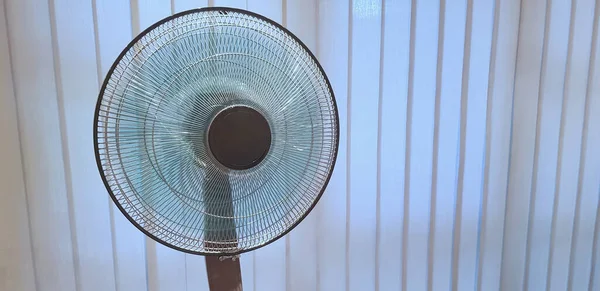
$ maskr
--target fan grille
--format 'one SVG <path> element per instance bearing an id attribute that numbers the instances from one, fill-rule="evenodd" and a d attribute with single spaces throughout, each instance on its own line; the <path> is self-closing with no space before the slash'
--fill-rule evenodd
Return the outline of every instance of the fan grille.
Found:
<path id="1" fill-rule="evenodd" d="M 163 20 L 141 34 L 124 50 L 107 75 L 98 100 L 94 129 L 97 160 L 101 175 L 114 201 L 129 220 L 141 230 L 163 244 L 186 252 L 202 254 L 234 254 L 248 251 L 272 242 L 289 231 L 307 215 L 321 195 L 330 177 L 336 159 L 338 138 L 338 116 L 332 90 L 324 72 L 309 50 L 293 35 L 277 24 L 256 14 L 230 8 L 214 8 L 186 11 Z M 233 170 L 223 166 L 213 157 L 206 141 L 208 126 L 218 113 L 231 107 L 240 105 L 251 108 L 263 115 L 269 124 L 272 138 L 269 152 L 257 166 L 243 170 Z"/>

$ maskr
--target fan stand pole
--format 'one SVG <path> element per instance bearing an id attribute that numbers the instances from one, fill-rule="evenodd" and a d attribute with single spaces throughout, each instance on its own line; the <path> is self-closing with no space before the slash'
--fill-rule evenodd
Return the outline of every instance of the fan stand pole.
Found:
<path id="1" fill-rule="evenodd" d="M 206 234 L 207 241 L 223 243 L 231 247 L 237 247 L 237 235 L 235 230 L 234 211 L 233 202 L 229 180 L 227 175 L 216 174 L 213 181 L 207 182 L 223 186 L 216 189 L 209 187 L 204 189 L 212 189 L 218 193 L 222 198 L 223 203 L 216 204 L 210 203 L 206 204 L 208 213 L 223 213 L 226 218 L 209 217 L 206 222 L 208 230 Z M 206 256 L 205 258 L 209 287 L 210 291 L 243 291 L 242 285 L 241 270 L 239 260 L 239 256 Z"/>
<path id="2" fill-rule="evenodd" d="M 212 291 L 242 291 L 242 282 L 239 258 L 235 257 L 228 257 L 206 256 L 206 266 L 208 278 L 209 288 Z"/>

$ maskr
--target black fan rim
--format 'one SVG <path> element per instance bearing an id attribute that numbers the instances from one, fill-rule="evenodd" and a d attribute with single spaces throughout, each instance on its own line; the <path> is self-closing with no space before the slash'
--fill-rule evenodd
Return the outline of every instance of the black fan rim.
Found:
<path id="1" fill-rule="evenodd" d="M 243 253 L 247 253 L 266 246 L 280 239 L 289 233 L 299 225 L 314 209 L 323 195 L 328 185 L 336 165 L 339 147 L 339 136 L 340 132 L 339 113 L 334 91 L 327 75 L 321 64 L 311 50 L 296 35 L 280 24 L 264 16 L 257 13 L 242 9 L 230 7 L 203 7 L 188 10 L 177 13 L 164 18 L 153 24 L 141 32 L 129 42 L 112 64 L 105 76 L 97 99 L 93 123 L 93 136 L 94 150 L 97 167 L 104 185 L 112 201 L 129 222 L 145 235 L 155 241 L 169 248 L 189 254 L 207 256 L 224 256 L 239 255 Z M 268 23 L 273 25 L 295 40 L 308 54 L 315 63 L 319 71 L 322 75 L 324 79 L 331 96 L 335 120 L 335 144 L 331 168 L 318 194 L 310 206 L 297 221 L 280 234 L 263 243 L 247 249 L 243 249 L 235 252 L 226 252 L 214 253 L 193 251 L 167 242 L 152 234 L 135 221 L 126 211 L 118 201 L 109 184 L 102 166 L 98 141 L 98 128 L 99 114 L 104 94 L 110 78 L 113 74 L 117 66 L 126 54 L 139 40 L 157 27 L 173 19 L 189 14 L 211 11 L 234 12 L 255 17 Z"/>

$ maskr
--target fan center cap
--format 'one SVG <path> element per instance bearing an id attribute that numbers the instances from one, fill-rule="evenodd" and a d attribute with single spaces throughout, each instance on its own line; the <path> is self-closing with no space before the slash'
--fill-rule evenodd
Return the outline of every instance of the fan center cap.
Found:
<path id="1" fill-rule="evenodd" d="M 219 112 L 210 125 L 208 131 L 208 140 L 210 151 L 220 164 L 228 168 L 238 170 L 243 170 L 251 168 L 259 164 L 267 154 L 270 148 L 271 142 L 271 131 L 268 123 L 264 116 L 256 110 L 246 106 L 234 106 Z"/>

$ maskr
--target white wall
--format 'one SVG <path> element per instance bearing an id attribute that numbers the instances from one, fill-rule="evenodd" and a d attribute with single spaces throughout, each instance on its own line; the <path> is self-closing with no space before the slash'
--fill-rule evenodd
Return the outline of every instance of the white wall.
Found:
<path id="1" fill-rule="evenodd" d="M 341 141 L 337 166 L 326 194 L 309 218 L 282 240 L 241 257 L 245 291 L 367 290 L 600 290 L 599 233 L 598 212 L 600 184 L 600 66 L 598 39 L 599 3 L 593 0 L 352 0 L 30 0 L 0 0 L 0 290 L 5 291 L 156 291 L 207 290 L 204 258 L 176 252 L 146 238 L 127 222 L 110 201 L 96 170 L 92 144 L 92 118 L 99 85 L 115 57 L 133 36 L 162 17 L 185 9 L 210 5 L 246 8 L 272 18 L 297 34 L 319 58 L 333 85 L 340 111 Z"/>

